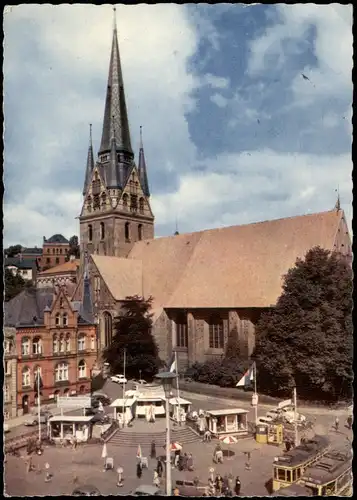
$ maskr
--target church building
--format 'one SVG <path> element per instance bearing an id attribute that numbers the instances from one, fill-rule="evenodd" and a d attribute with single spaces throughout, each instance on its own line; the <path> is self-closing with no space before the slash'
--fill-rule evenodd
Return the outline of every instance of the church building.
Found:
<path id="1" fill-rule="evenodd" d="M 249 357 L 255 346 L 255 325 L 261 314 L 274 306 L 282 291 L 281 287 L 284 274 L 313 247 L 319 246 L 351 257 L 351 241 L 344 213 L 338 204 L 330 211 L 250 224 L 201 231 L 193 233 L 154 238 L 154 215 L 151 208 L 147 166 L 141 136 L 138 163 L 135 162 L 131 141 L 116 26 L 114 26 L 101 142 L 96 162 L 94 158 L 91 133 L 83 192 L 83 205 L 80 217 L 80 242 L 82 259 L 88 254 L 93 305 L 99 320 L 99 351 L 110 343 L 113 335 L 113 322 L 127 296 L 153 297 L 153 334 L 158 344 L 161 358 L 166 361 L 173 351 L 177 351 L 180 372 L 196 361 L 202 362 L 224 354 L 228 338 L 234 334 L 239 341 L 241 355 Z M 83 287 L 79 281 L 73 300 L 79 300 Z"/>

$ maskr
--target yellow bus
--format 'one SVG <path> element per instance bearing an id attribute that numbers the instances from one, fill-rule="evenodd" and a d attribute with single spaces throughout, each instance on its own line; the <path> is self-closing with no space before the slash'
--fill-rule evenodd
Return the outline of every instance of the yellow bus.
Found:
<path id="1" fill-rule="evenodd" d="M 325 436 L 320 436 L 316 435 L 312 440 L 303 440 L 300 445 L 287 452 L 280 456 L 275 457 L 273 467 L 273 491 L 288 487 L 292 484 L 296 483 L 303 475 L 307 467 L 311 466 L 328 452 L 330 448 L 329 439 Z"/>
<path id="2" fill-rule="evenodd" d="M 308 468 L 298 482 L 280 490 L 281 491 L 271 496 L 309 496 L 352 496 L 352 485 L 353 481 L 352 468 L 352 452 L 350 447 L 345 447 L 341 449 L 330 450 L 319 460 Z"/>

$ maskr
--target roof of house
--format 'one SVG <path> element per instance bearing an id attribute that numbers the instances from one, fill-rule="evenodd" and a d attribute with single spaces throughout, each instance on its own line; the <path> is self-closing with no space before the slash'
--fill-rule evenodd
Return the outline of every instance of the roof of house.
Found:
<path id="1" fill-rule="evenodd" d="M 56 234 L 45 240 L 44 243 L 45 244 L 69 244 L 69 242 L 63 235 L 59 234 Z"/>
<path id="2" fill-rule="evenodd" d="M 23 259 L 13 257 L 9 258 L 6 258 L 5 261 L 4 267 L 15 267 L 19 269 L 32 269 L 36 267 L 37 265 L 36 257 L 34 257 Z"/>
<path id="3" fill-rule="evenodd" d="M 269 307 L 275 304 L 281 293 L 283 276 L 295 265 L 297 258 L 303 258 L 310 249 L 316 246 L 332 250 L 340 221 L 343 216 L 343 211 L 332 210 L 318 213 L 238 226 L 227 227 L 136 242 L 127 259 L 95 255 L 91 256 L 110 291 L 116 300 L 124 300 L 127 295 L 142 294 L 146 297 L 153 295 L 153 310 L 157 318 L 162 308 L 196 308 Z"/>
<path id="4" fill-rule="evenodd" d="M 46 288 L 40 289 L 30 288 L 26 288 L 12 299 L 5 303 L 5 315 L 4 322 L 5 326 L 28 326 L 43 325 L 43 314 L 46 306 L 51 306 L 53 298 L 53 291 Z"/>
<path id="5" fill-rule="evenodd" d="M 24 254 L 22 255 L 29 254 L 42 255 L 43 249 L 41 248 L 34 247 L 32 248 L 23 248 L 21 253 Z"/>
<path id="6" fill-rule="evenodd" d="M 39 273 L 38 273 L 37 277 L 39 277 L 51 275 L 55 275 L 67 273 L 74 273 L 78 270 L 80 263 L 80 259 L 76 259 L 73 261 L 69 261 L 59 265 L 50 268 L 46 270 Z"/>

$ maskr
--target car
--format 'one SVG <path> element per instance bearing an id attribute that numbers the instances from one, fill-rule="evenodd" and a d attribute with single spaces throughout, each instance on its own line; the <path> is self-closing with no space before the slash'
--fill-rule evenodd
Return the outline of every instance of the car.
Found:
<path id="1" fill-rule="evenodd" d="M 111 381 L 115 382 L 116 383 L 122 384 L 127 383 L 127 379 L 123 376 L 125 375 L 118 374 L 110 377 Z"/>
<path id="2" fill-rule="evenodd" d="M 282 410 L 275 409 L 268 411 L 266 414 L 266 418 L 271 418 L 274 420 L 276 420 L 283 417 L 283 413 L 284 414 Z"/>
<path id="3" fill-rule="evenodd" d="M 102 412 L 97 412 L 93 414 L 93 417 L 91 421 L 94 424 L 105 424 L 110 422 L 110 417 Z"/>
<path id="4" fill-rule="evenodd" d="M 138 384 L 143 385 L 148 385 L 148 384 L 145 380 L 141 379 L 137 381 Z"/>
<path id="5" fill-rule="evenodd" d="M 8 424 L 6 423 L 4 423 L 4 432 L 6 433 L 10 432 L 10 429 Z"/>
<path id="6" fill-rule="evenodd" d="M 134 491 L 130 493 L 130 495 L 139 496 L 163 496 L 164 494 L 160 489 L 153 485 L 142 485 L 138 487 L 134 490 Z"/>
<path id="7" fill-rule="evenodd" d="M 36 416 L 31 417 L 23 424 L 26 426 L 33 426 L 38 425 L 39 421 L 37 414 Z M 45 412 L 47 413 L 41 413 L 40 416 L 40 424 L 45 424 L 47 423 L 48 419 L 52 417 L 52 414 L 49 412 Z"/>
<path id="8" fill-rule="evenodd" d="M 271 418 L 273 417 L 260 417 L 257 419 L 257 423 L 258 425 L 261 424 L 269 425 L 272 424 L 273 419 Z"/>

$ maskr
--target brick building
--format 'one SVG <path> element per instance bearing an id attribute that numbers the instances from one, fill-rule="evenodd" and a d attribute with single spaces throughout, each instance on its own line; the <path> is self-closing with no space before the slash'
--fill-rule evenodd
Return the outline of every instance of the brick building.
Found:
<path id="1" fill-rule="evenodd" d="M 4 327 L 4 383 L 3 387 L 4 397 L 4 418 L 6 419 L 17 416 L 17 407 L 16 403 L 17 393 L 17 364 L 16 341 L 16 332 L 15 328 L 10 328 Z"/>
<path id="2" fill-rule="evenodd" d="M 68 240 L 64 236 L 60 234 L 56 234 L 51 237 L 47 239 L 43 236 L 43 241 L 42 256 L 38 258 L 38 265 L 40 270 L 43 271 L 50 268 L 55 266 L 65 264 L 67 255 L 70 249 L 70 245 Z"/>
<path id="3" fill-rule="evenodd" d="M 69 290 L 72 285 L 73 291 L 78 281 L 78 274 L 79 270 L 80 260 L 71 255 L 69 261 L 57 266 L 52 267 L 48 269 L 37 274 L 36 281 L 36 288 L 49 288 L 55 285 L 65 286 Z"/>
<path id="4" fill-rule="evenodd" d="M 57 287 L 53 289 L 45 289 L 25 290 L 5 305 L 5 324 L 16 329 L 17 371 L 17 394 L 16 399 L 18 413 L 27 413 L 32 405 L 37 402 L 37 390 L 34 386 L 35 375 L 39 370 L 42 382 L 40 389 L 41 401 L 48 402 L 55 399 L 57 395 L 70 395 L 89 392 L 91 371 L 96 362 L 97 356 L 96 325 L 92 309 L 90 286 L 88 278 L 83 279 L 82 301 L 72 301 L 65 287 Z"/>

